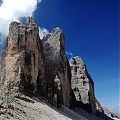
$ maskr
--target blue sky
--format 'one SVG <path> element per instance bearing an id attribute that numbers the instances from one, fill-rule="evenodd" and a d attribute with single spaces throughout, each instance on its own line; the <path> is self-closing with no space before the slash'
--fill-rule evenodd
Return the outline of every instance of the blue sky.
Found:
<path id="1" fill-rule="evenodd" d="M 41 28 L 46 28 L 50 33 L 55 27 L 59 27 L 63 30 L 65 37 L 65 45 L 68 59 L 69 59 L 74 56 L 80 56 L 86 64 L 88 71 L 92 78 L 94 82 L 95 86 L 95 94 L 97 98 L 103 106 L 107 106 L 109 108 L 114 111 L 118 111 L 119 102 L 119 90 L 120 92 L 119 84 L 120 86 L 119 79 L 119 61 L 120 57 L 119 56 L 120 49 L 119 48 L 120 43 L 119 40 L 119 6 L 120 2 L 117 0 L 42 0 L 42 2 L 38 4 L 38 7 L 34 13 L 34 16 L 38 24 Z M 1 44 L 0 49 L 2 46 Z"/>
<path id="2" fill-rule="evenodd" d="M 118 0 L 45 0 L 43 1 L 42 1 L 34 15 L 39 25 L 39 26 L 47 28 L 50 32 L 53 28 L 58 27 L 59 27 L 63 30 L 65 37 L 65 42 L 66 50 L 69 54 L 71 52 L 75 55 L 67 55 L 68 59 L 69 59 L 74 56 L 80 56 L 86 64 L 88 71 L 93 79 L 93 80 L 95 84 L 95 94 L 97 98 L 101 103 L 103 106 L 107 106 L 108 108 L 113 109 L 117 108 L 119 104 L 119 17 L 119 4 Z"/>

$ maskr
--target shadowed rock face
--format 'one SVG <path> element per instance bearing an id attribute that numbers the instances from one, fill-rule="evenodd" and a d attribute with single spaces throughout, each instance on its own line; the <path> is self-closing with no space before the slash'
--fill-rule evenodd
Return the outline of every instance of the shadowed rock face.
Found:
<path id="1" fill-rule="evenodd" d="M 45 37 L 44 36 L 44 40 L 40 41 L 38 27 L 35 20 L 31 17 L 29 17 L 25 23 L 12 22 L 9 27 L 9 33 L 4 45 L 1 56 L 0 61 L 0 81 L 1 91 L 0 89 L 1 98 L 3 98 L 9 94 L 18 91 L 25 93 L 33 94 L 37 96 L 37 97 L 42 96 L 48 97 L 48 100 L 54 105 L 60 108 L 62 103 L 68 107 L 70 107 L 71 103 L 71 96 L 70 98 L 71 90 L 70 80 L 71 78 L 71 73 L 69 63 L 66 57 L 66 54 L 64 46 L 64 36 L 62 31 L 58 28 L 54 29 L 51 34 Z M 3 92 L 3 97 L 2 95 Z"/>
<path id="2" fill-rule="evenodd" d="M 87 111 L 95 113 L 96 111 L 95 99 L 94 92 L 94 85 L 93 81 L 88 73 L 85 65 L 80 57 L 76 56 L 76 57 L 71 58 L 69 64 L 70 62 L 71 71 L 72 75 L 71 80 L 71 86 L 75 95 L 77 106 L 81 107 L 87 110 Z"/>
<path id="3" fill-rule="evenodd" d="M 4 91 L 5 91 L 8 93 L 14 91 L 20 91 L 33 94 L 42 95 L 46 93 L 45 91 L 46 89 L 44 76 L 45 74 L 45 69 L 44 60 L 42 43 L 40 42 L 39 33 L 38 27 L 35 21 L 32 17 L 29 17 L 26 23 L 24 23 L 12 22 L 9 27 L 9 33 L 4 45 L 2 53 L 0 74 L 2 74 L 0 78 L 1 92 Z"/>
<path id="4" fill-rule="evenodd" d="M 103 106 L 104 114 L 105 114 L 110 117 L 113 118 L 118 118 L 115 114 L 111 112 L 108 108 L 104 107 Z"/>
<path id="5" fill-rule="evenodd" d="M 99 117 L 106 120 L 110 120 L 110 118 L 118 118 L 106 108 L 102 107 L 95 97 L 94 94 L 94 84 L 92 79 L 88 73 L 85 65 L 81 58 L 77 56 L 70 59 L 70 64 L 66 57 L 64 38 L 63 32 L 59 28 L 55 28 L 52 33 L 47 35 L 40 41 L 39 34 L 39 30 L 35 20 L 30 16 L 25 23 L 12 22 L 9 27 L 9 32 L 8 36 L 5 41 L 4 46 L 0 58 L 0 118 L 5 119 L 10 118 L 10 114 L 15 120 L 21 118 L 22 114 L 24 114 L 24 118 L 21 119 L 26 119 L 31 118 L 31 113 L 32 115 L 36 114 L 40 117 L 42 113 L 33 112 L 39 110 L 34 105 L 35 101 L 32 100 L 34 97 L 38 102 L 40 98 L 42 101 L 44 97 L 47 97 L 49 102 L 55 106 L 59 108 L 62 104 L 68 107 L 70 107 L 73 105 L 78 108 L 83 108 L 89 112 L 95 113 Z M 33 103 L 33 105 L 30 107 L 30 103 Z M 31 97 L 28 100 L 28 95 Z M 24 107 L 28 107 L 25 110 Z M 30 109 L 31 107 L 32 111 Z M 97 109 L 97 114 L 96 112 Z M 2 113 L 2 118 L 1 116 Z"/>
<path id="6" fill-rule="evenodd" d="M 42 41 L 43 42 L 44 52 L 46 63 L 48 65 L 49 69 L 48 71 L 49 71 L 50 80 L 48 82 L 48 97 L 49 101 L 55 103 L 53 104 L 57 104 L 54 106 L 59 106 L 62 102 L 65 106 L 70 107 L 70 100 L 71 102 L 70 94 L 71 90 L 70 79 L 71 74 L 69 65 L 68 61 L 66 57 L 66 54 L 64 44 L 64 37 L 63 33 L 59 28 L 55 28 L 52 32 L 51 34 L 45 36 Z"/>

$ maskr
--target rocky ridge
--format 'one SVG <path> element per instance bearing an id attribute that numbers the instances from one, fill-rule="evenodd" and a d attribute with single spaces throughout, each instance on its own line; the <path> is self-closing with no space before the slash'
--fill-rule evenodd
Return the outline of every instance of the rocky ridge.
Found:
<path id="1" fill-rule="evenodd" d="M 38 26 L 34 18 L 28 17 L 25 23 L 12 22 L 9 27 L 9 33 L 7 38 L 6 38 L 0 59 L 0 119 L 5 119 L 5 120 L 9 119 L 13 120 L 19 119 L 17 120 L 26 119 L 37 120 L 42 116 L 42 112 L 34 112 L 38 110 L 35 105 L 37 101 L 41 102 L 41 99 L 45 103 L 50 103 L 54 106 L 63 109 L 65 105 L 66 107 L 71 108 L 79 114 L 79 110 L 82 109 L 90 113 L 97 115 L 100 118 L 94 117 L 94 120 L 100 119 L 107 120 L 111 120 L 118 117 L 111 113 L 110 111 L 103 108 L 95 97 L 94 92 L 94 83 L 88 72 L 84 63 L 81 58 L 77 56 L 70 59 L 70 62 L 68 62 L 65 51 L 64 34 L 60 28 L 55 28 L 51 34 L 44 36 L 43 40 L 40 40 L 39 35 L 39 31 Z M 79 116 L 79 118 L 84 120 L 85 116 L 83 118 Z M 50 119 L 45 117 L 40 119 Z M 23 114 L 24 118 L 19 117 Z M 73 109 L 78 108 L 78 111 Z M 71 113 L 68 109 L 69 113 Z M 31 109 L 31 111 L 28 110 Z M 37 117 L 34 116 L 37 115 Z"/>

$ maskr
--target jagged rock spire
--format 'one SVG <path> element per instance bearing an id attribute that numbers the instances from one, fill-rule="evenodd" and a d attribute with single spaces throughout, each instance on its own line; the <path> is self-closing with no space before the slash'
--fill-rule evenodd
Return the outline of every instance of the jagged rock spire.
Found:
<path id="1" fill-rule="evenodd" d="M 75 95 L 77 104 L 77 106 L 81 107 L 91 112 L 95 113 L 96 111 L 95 99 L 94 92 L 94 85 L 93 81 L 88 73 L 85 65 L 82 59 L 78 56 L 71 58 L 69 63 L 70 63 L 72 77 L 71 78 L 71 86 Z"/>
<path id="2" fill-rule="evenodd" d="M 72 73 L 68 72 L 69 66 L 66 56 L 64 40 L 64 35 L 61 29 L 57 27 L 52 32 L 52 33 L 44 37 L 42 41 L 43 41 L 44 53 L 46 61 L 46 63 L 49 67 L 49 70 L 51 81 L 49 81 L 48 86 L 48 90 L 49 98 L 48 96 L 49 101 L 58 104 L 55 106 L 59 106 L 59 104 L 63 104 L 68 107 L 70 107 L 71 101 L 70 95 L 71 89 L 70 81 L 70 77 L 67 77 Z M 52 93 L 53 97 L 51 95 Z M 57 93 L 57 98 L 56 96 Z"/>

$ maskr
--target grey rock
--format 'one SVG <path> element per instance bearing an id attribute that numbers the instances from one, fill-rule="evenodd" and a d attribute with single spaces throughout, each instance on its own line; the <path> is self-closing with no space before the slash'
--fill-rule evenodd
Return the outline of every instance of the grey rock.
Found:
<path id="1" fill-rule="evenodd" d="M 105 114 L 110 117 L 114 119 L 115 118 L 119 118 L 117 116 L 106 107 L 103 107 L 104 113 Z"/>
<path id="2" fill-rule="evenodd" d="M 80 107 L 86 110 L 89 112 L 96 113 L 97 116 L 103 119 L 107 120 L 113 119 L 118 117 L 115 115 L 106 108 L 102 107 L 99 102 L 95 97 L 94 92 L 94 83 L 88 72 L 84 63 L 80 57 L 75 57 L 71 58 L 69 63 L 66 56 L 64 39 L 65 39 L 63 32 L 60 28 L 55 28 L 51 34 L 47 34 L 41 41 L 39 35 L 39 31 L 38 26 L 34 18 L 28 17 L 26 22 L 22 23 L 12 21 L 9 27 L 9 32 L 8 36 L 5 41 L 3 49 L 0 56 L 0 119 L 30 119 L 34 119 L 36 120 L 40 118 L 45 119 L 49 118 L 50 115 L 46 111 L 43 116 L 45 117 L 41 117 L 42 113 L 42 111 L 37 110 L 41 108 L 41 104 L 37 104 L 41 100 L 42 103 L 48 100 L 51 104 L 63 110 L 67 110 L 68 113 L 71 114 L 70 116 L 77 118 L 78 115 L 74 114 L 71 110 L 65 109 L 65 106 L 70 107 L 74 105 L 77 109 L 77 113 L 81 113 Z M 54 118 L 52 114 L 50 119 Z M 49 116 L 45 116 L 46 112 Z M 98 118 L 94 116 L 95 120 Z M 36 98 L 34 100 L 30 98 Z"/>
<path id="3" fill-rule="evenodd" d="M 48 73 L 50 78 L 49 79 L 47 86 L 48 92 L 48 97 L 49 101 L 55 105 L 55 106 L 60 107 L 62 103 L 63 104 L 68 107 L 70 107 L 70 103 L 71 99 L 70 95 L 71 89 L 70 81 L 70 77 L 68 77 L 72 74 L 69 71 L 69 66 L 68 61 L 66 57 L 65 47 L 64 40 L 64 35 L 61 29 L 59 28 L 55 28 L 52 32 L 52 33 L 45 36 L 42 41 L 44 49 L 45 60 L 48 67 L 48 69 L 49 73 Z"/>
<path id="4" fill-rule="evenodd" d="M 104 113 L 104 110 L 100 103 L 96 98 L 95 100 L 96 106 L 96 110 L 102 113 Z"/>
<path id="5" fill-rule="evenodd" d="M 71 58 L 69 62 L 70 64 L 72 77 L 71 78 L 71 86 L 75 95 L 77 106 L 78 106 L 85 109 L 90 112 L 95 113 L 96 111 L 95 99 L 94 90 L 94 84 L 92 79 L 87 71 L 86 67 L 84 63 L 80 57 L 76 56 L 76 57 Z"/>

